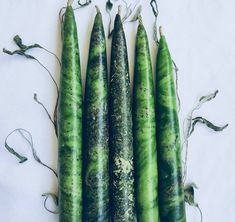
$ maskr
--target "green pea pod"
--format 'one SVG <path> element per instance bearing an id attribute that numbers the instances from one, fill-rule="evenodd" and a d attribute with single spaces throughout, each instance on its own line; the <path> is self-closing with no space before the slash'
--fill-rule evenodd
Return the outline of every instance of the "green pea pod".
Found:
<path id="1" fill-rule="evenodd" d="M 165 37 L 163 36 L 161 31 L 161 36 L 159 44 L 156 69 L 156 105 L 157 127 L 158 162 L 159 178 L 159 204 L 160 218 L 161 222 L 186 222 L 185 212 L 184 195 L 182 173 L 181 148 L 180 141 L 179 123 L 178 120 L 177 103 L 173 72 L 173 63 L 170 55 Z"/>
<path id="2" fill-rule="evenodd" d="M 72 7 L 68 5 L 64 16 L 63 33 L 62 65 L 61 69 L 60 88 L 58 111 L 58 165 L 59 187 L 59 214 L 60 222 L 77 222 L 82 221 L 82 91 L 80 67 L 80 63 L 78 43 L 76 24 Z"/>
<path id="3" fill-rule="evenodd" d="M 108 133 L 108 87 L 107 68 L 106 47 L 106 43 L 101 12 L 97 9 L 97 15 L 96 15 L 90 41 L 90 47 L 88 63 L 86 81 L 84 115 L 84 135 L 85 171 L 85 188 L 84 192 L 85 208 L 84 215 L 85 213 L 85 221 L 90 221 L 105 222 L 110 220 L 109 209 L 109 156 Z"/>
<path id="4" fill-rule="evenodd" d="M 154 88 L 152 72 L 152 67 L 147 36 L 145 29 L 141 21 L 138 27 L 136 42 L 134 84 L 133 93 L 133 125 L 134 145 L 135 167 L 136 188 L 137 210 L 137 220 L 141 222 L 159 222 L 158 201 L 158 182 L 157 159 L 156 125 L 155 110 Z"/>
<path id="5" fill-rule="evenodd" d="M 119 222 L 123 221 L 128 222 L 134 221 L 134 186 L 133 163 L 133 147 L 132 124 L 131 94 L 127 50 L 125 36 L 120 16 L 118 13 L 115 19 L 113 35 L 112 41 L 111 56 L 110 88 L 109 101 L 110 108 L 109 112 L 110 128 L 110 141 L 111 163 L 111 194 L 112 198 L 111 203 L 112 217 L 112 221 Z"/>

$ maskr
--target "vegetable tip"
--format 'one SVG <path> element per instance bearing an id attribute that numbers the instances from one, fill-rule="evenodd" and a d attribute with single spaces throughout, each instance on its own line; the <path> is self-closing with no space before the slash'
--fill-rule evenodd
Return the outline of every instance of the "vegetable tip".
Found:
<path id="1" fill-rule="evenodd" d="M 68 0 L 67 5 L 68 6 L 72 6 L 74 0 Z"/>
<path id="2" fill-rule="evenodd" d="M 120 4 L 118 7 L 118 13 L 121 17 L 121 13 L 122 7 Z"/>
<path id="3" fill-rule="evenodd" d="M 97 11 L 98 14 L 100 11 L 99 7 L 97 6 L 99 5 L 95 5 L 95 7 Z"/>
<path id="4" fill-rule="evenodd" d="M 164 36 L 163 31 L 162 25 L 161 27 L 160 25 L 159 30 L 160 36 Z"/>
<path id="5" fill-rule="evenodd" d="M 143 24 L 141 13 L 140 15 L 139 13 L 138 18 L 139 24 Z"/>

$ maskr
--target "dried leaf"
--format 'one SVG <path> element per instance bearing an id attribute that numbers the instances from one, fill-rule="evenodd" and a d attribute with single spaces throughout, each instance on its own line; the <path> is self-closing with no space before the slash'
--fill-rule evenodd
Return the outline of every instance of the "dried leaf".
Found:
<path id="1" fill-rule="evenodd" d="M 185 119 L 184 124 L 184 138 L 185 142 L 183 143 L 186 143 L 191 134 L 190 134 L 192 126 L 193 115 L 196 110 L 200 109 L 203 104 L 210 101 L 215 98 L 218 93 L 218 90 L 217 90 L 213 93 L 209 94 L 205 96 L 202 96 L 197 103 L 190 112 L 187 118 Z M 185 124 L 186 122 L 186 126 Z"/>
<path id="2" fill-rule="evenodd" d="M 8 54 L 11 55 L 17 54 L 20 55 L 25 56 L 27 58 L 31 59 L 35 59 L 36 58 L 26 53 L 29 50 L 34 48 L 38 48 L 41 49 L 54 56 L 60 65 L 61 65 L 61 62 L 57 55 L 52 52 L 44 47 L 36 43 L 28 46 L 24 44 L 23 44 L 22 40 L 19 35 L 16 35 L 13 39 L 15 43 L 20 49 L 21 50 L 16 50 L 12 52 L 8 50 L 4 49 L 3 48 L 3 52 Z"/>
<path id="3" fill-rule="evenodd" d="M 81 0 L 78 0 L 78 4 L 80 7 L 84 7 L 89 5 L 92 1 L 90 0 L 86 0 L 86 2 L 82 3 L 81 4 Z"/>
<path id="4" fill-rule="evenodd" d="M 211 100 L 215 98 L 217 95 L 219 91 L 217 89 L 215 92 L 205 96 L 202 96 L 199 100 L 202 104 Z"/>
<path id="5" fill-rule="evenodd" d="M 3 52 L 9 55 L 17 55 L 15 54 L 20 55 L 26 57 L 28 59 L 33 59 L 36 60 L 34 59 L 36 58 L 31 55 L 25 53 L 25 50 L 19 50 L 11 51 L 7 50 L 4 48 L 3 47 Z"/>
<path id="6" fill-rule="evenodd" d="M 207 126 L 209 128 L 217 132 L 222 131 L 226 128 L 227 128 L 229 124 L 227 124 L 223 126 L 219 127 L 221 126 L 217 126 L 212 123 L 204 118 L 202 117 L 197 117 L 192 119 L 192 124 L 190 132 L 190 136 L 194 131 L 195 127 L 198 123 L 200 123 Z"/>
<path id="7" fill-rule="evenodd" d="M 201 106 L 205 103 L 210 101 L 216 97 L 218 93 L 218 90 L 216 90 L 216 91 L 207 95 L 201 97 L 199 100 L 190 112 L 185 120 L 184 119 L 183 130 L 184 138 L 183 147 L 185 147 L 184 172 L 184 181 L 186 180 L 187 170 L 188 148 L 188 143 L 189 139 L 192 134 L 193 130 L 192 131 L 193 123 L 193 116 L 195 111 L 201 108 Z"/>
<path id="8" fill-rule="evenodd" d="M 106 11 L 111 11 L 113 7 L 113 2 L 112 4 L 111 0 L 108 0 L 106 3 Z"/>
<path id="9" fill-rule="evenodd" d="M 22 43 L 22 39 L 18 36 L 20 35 L 16 35 L 13 40 L 14 40 L 14 41 L 16 44 L 21 50 L 26 51 L 30 49 L 37 48 L 44 48 L 38 44 L 35 44 L 27 46 Z"/>
<path id="10" fill-rule="evenodd" d="M 57 95 L 56 104 L 54 110 L 53 117 L 53 121 L 48 111 L 43 104 L 39 101 L 38 101 L 36 97 L 34 97 L 34 100 L 43 107 L 50 120 L 53 124 L 55 130 L 56 136 L 57 134 L 57 110 L 59 95 L 59 89 L 58 85 L 49 69 L 44 65 L 36 58 L 33 56 L 26 53 L 27 50 L 34 48 L 40 48 L 51 54 L 55 56 L 55 57 L 61 66 L 61 63 L 58 57 L 53 53 L 38 44 L 27 46 L 22 43 L 22 40 L 18 35 L 14 37 L 14 41 L 20 49 L 20 50 L 11 51 L 4 49 L 3 48 L 3 52 L 9 55 L 16 55 L 14 54 L 20 55 L 27 58 L 28 59 L 32 59 L 35 61 L 46 71 L 53 82 L 56 88 Z"/>

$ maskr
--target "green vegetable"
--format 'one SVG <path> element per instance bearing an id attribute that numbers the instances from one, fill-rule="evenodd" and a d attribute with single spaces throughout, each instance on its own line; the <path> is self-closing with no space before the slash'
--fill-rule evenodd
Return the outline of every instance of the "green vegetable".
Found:
<path id="1" fill-rule="evenodd" d="M 82 221 L 82 91 L 80 67 L 80 63 L 78 43 L 76 24 L 72 7 L 68 5 L 65 12 L 63 30 L 63 42 L 62 61 L 60 85 L 60 90 L 58 108 L 58 164 L 59 186 L 59 204 L 60 222 L 77 222 Z"/>
<path id="2" fill-rule="evenodd" d="M 85 176 L 84 180 L 85 186 L 84 195 L 85 205 L 85 209 L 84 213 L 85 217 L 85 221 L 94 221 L 105 222 L 110 220 L 109 207 L 109 157 L 108 134 L 108 87 L 107 68 L 106 47 L 106 43 L 101 14 L 97 7 L 97 15 L 96 15 L 90 41 L 90 48 L 87 71 L 85 95 L 84 120 L 84 135 L 85 171 Z"/>
<path id="3" fill-rule="evenodd" d="M 159 177 L 159 202 L 160 218 L 161 222 L 186 222 L 185 212 L 184 195 L 182 172 L 181 150 L 179 126 L 177 109 L 176 96 L 173 73 L 173 65 L 165 37 L 163 36 L 161 31 L 157 60 L 156 75 L 156 104 L 157 126 L 158 163 Z"/>
<path id="4" fill-rule="evenodd" d="M 133 126 L 134 143 L 135 165 L 137 209 L 137 220 L 143 222 L 159 222 L 158 201 L 158 182 L 157 159 L 156 125 L 155 110 L 154 87 L 153 83 L 152 68 L 147 36 L 145 29 L 141 21 L 138 27 L 136 42 L 135 74 L 134 77 L 133 104 Z"/>
<path id="5" fill-rule="evenodd" d="M 134 186 L 133 163 L 133 147 L 132 124 L 131 95 L 129 74 L 128 59 L 125 36 L 120 15 L 118 13 L 115 19 L 112 43 L 111 56 L 110 90 L 109 99 L 110 136 L 111 168 L 111 195 L 112 199 L 111 201 L 112 221 L 118 222 L 121 221 L 134 221 L 135 217 L 134 216 Z"/>

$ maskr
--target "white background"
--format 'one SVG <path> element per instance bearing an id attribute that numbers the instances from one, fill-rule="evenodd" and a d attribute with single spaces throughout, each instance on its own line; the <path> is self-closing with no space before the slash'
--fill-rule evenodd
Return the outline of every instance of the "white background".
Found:
<path id="1" fill-rule="evenodd" d="M 176 1 L 168 0 L 159 0 L 159 22 L 163 27 L 173 57 L 179 67 L 179 91 L 181 99 L 181 125 L 187 114 L 200 96 L 219 88 L 220 92 L 215 100 L 203 106 L 197 115 L 202 115 L 219 125 L 229 122 L 230 126 L 223 133 L 216 133 L 201 126 L 197 127 L 195 133 L 190 140 L 188 170 L 188 180 L 196 182 L 199 188 L 196 192 L 196 200 L 201 206 L 204 217 L 204 222 L 234 222 L 235 198 L 234 188 L 235 184 L 234 168 L 235 162 L 235 141 L 234 137 L 235 127 L 235 66 L 235 28 L 234 24 L 235 18 L 234 8 L 235 4 L 233 0 L 180 0 Z M 42 193 L 50 191 L 56 191 L 57 182 L 53 174 L 34 161 L 26 143 L 16 136 L 10 141 L 20 152 L 28 157 L 29 161 L 23 164 L 19 164 L 16 158 L 9 154 L 4 147 L 4 139 L 11 130 L 20 127 L 27 129 L 32 133 L 37 151 L 42 160 L 56 169 L 57 154 L 56 139 L 52 126 L 42 109 L 32 99 L 33 93 L 37 92 L 39 97 L 52 113 L 55 99 L 55 89 L 46 72 L 34 62 L 17 56 L 13 57 L 0 53 L 0 195 L 0 221 L 9 222 L 42 222 L 49 222 L 58 221 L 58 216 L 46 212 L 43 207 Z M 60 27 L 58 17 L 58 13 L 61 7 L 66 5 L 66 1 L 50 0 L 0 0 L 0 48 L 16 49 L 12 39 L 18 33 L 26 44 L 39 43 L 60 56 L 61 45 L 60 38 Z M 90 33 L 96 9 L 92 6 L 75 12 L 78 27 L 83 81 L 85 76 Z M 152 40 L 152 27 L 154 19 L 148 1 L 142 0 L 143 8 L 143 20 L 149 35 L 153 65 L 155 67 L 156 48 Z M 128 46 L 131 77 L 133 74 L 133 65 L 135 37 L 137 24 L 132 24 L 125 25 Z M 59 68 L 54 58 L 38 50 L 32 50 L 33 55 L 37 56 L 53 73 L 56 79 L 59 80 Z M 199 222 L 200 218 L 197 210 L 187 207 L 187 217 L 189 222 Z M 92 1 L 99 5 L 102 11 L 106 31 L 108 26 L 108 16 L 104 9 L 105 1 L 99 0 Z M 110 41 L 106 44 L 110 47 Z"/>

